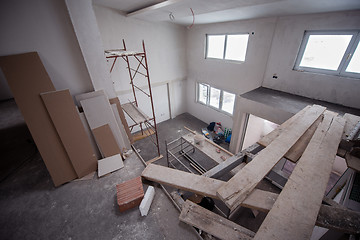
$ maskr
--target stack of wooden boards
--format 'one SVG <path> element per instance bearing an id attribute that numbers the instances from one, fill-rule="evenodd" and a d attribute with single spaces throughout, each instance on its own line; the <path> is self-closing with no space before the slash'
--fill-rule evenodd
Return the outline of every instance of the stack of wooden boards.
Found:
<path id="1" fill-rule="evenodd" d="M 268 141 L 266 148 L 259 152 L 251 162 L 246 165 L 234 176 L 227 183 L 216 179 L 201 176 L 151 164 L 142 173 L 142 178 L 202 195 L 220 199 L 232 210 L 242 206 L 268 212 L 267 216 L 256 235 L 246 231 L 240 226 L 233 226 L 220 216 L 212 217 L 209 211 L 191 203 L 185 203 L 179 219 L 223 239 L 310 239 L 315 224 L 321 226 L 353 233 L 359 234 L 360 214 L 349 210 L 322 204 L 327 184 L 331 173 L 332 167 L 343 133 L 346 120 L 335 113 L 328 111 L 323 106 L 313 105 L 305 108 L 267 136 L 262 141 Z M 284 156 L 290 156 L 297 164 L 288 181 L 280 194 L 276 194 L 256 189 L 257 185 L 267 174 Z M 221 231 L 221 225 L 228 226 Z M 332 212 L 337 212 L 333 216 Z"/>
<path id="2" fill-rule="evenodd" d="M 40 58 L 36 52 L 0 57 L 0 67 L 3 72 L 17 104 L 22 114 L 55 185 L 58 186 L 74 179 L 83 177 L 95 171 L 98 165 L 98 159 L 111 157 L 110 161 L 118 167 L 122 166 L 121 154 L 127 149 L 131 149 L 127 124 L 118 98 L 108 99 L 103 90 L 76 96 L 76 98 L 84 110 L 84 113 L 80 113 L 74 102 L 69 90 L 56 91 L 54 86 L 43 65 Z M 105 165 L 105 170 L 101 172 L 106 175 L 108 163 L 100 159 L 99 167 Z M 98 149 L 100 149 L 101 157 Z"/>

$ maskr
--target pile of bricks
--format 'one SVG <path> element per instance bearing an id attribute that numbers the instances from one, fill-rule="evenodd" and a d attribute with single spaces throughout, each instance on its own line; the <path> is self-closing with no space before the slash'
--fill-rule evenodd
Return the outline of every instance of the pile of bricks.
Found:
<path id="1" fill-rule="evenodd" d="M 121 212 L 123 212 L 134 207 L 139 206 L 144 196 L 143 186 L 142 184 L 141 177 L 137 177 L 135 178 L 117 185 L 116 187 L 117 191 L 117 201 Z"/>

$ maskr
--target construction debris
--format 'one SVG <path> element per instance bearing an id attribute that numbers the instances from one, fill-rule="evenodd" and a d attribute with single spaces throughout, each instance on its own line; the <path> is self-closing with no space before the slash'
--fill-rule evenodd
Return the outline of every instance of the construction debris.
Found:
<path id="1" fill-rule="evenodd" d="M 141 177 L 136 177 L 138 178 L 135 178 L 117 185 L 116 184 L 117 196 L 117 202 L 119 206 L 120 212 L 123 212 L 127 210 L 135 207 L 139 205 L 141 202 L 144 196 L 143 186 L 142 184 Z"/>

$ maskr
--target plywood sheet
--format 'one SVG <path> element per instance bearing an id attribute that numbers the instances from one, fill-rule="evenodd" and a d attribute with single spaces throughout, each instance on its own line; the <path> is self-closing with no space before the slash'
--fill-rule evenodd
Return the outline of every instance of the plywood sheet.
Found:
<path id="1" fill-rule="evenodd" d="M 61 141 L 44 105 L 41 99 L 40 93 L 52 91 L 56 90 L 51 81 L 37 53 L 32 52 L 23 54 L 0 57 L 0 66 L 8 82 L 10 88 L 17 104 L 22 114 L 47 168 L 53 181 L 55 186 L 57 186 L 75 179 L 77 175 Z"/>
<path id="2" fill-rule="evenodd" d="M 295 167 L 290 177 L 269 213 L 260 227 L 254 239 L 293 239 L 295 240 L 310 239 L 317 217 L 331 172 L 332 167 L 341 138 L 345 123 L 344 118 L 335 116 L 331 113 L 326 112 L 323 119 L 302 156 Z"/>
<path id="3" fill-rule="evenodd" d="M 134 142 L 133 137 L 131 133 L 127 122 L 122 108 L 120 102 L 118 98 L 117 97 L 115 98 L 109 99 L 110 104 L 116 104 L 117 108 L 121 121 L 122 125 L 123 125 L 124 129 L 126 132 L 128 139 L 132 145 Z"/>
<path id="4" fill-rule="evenodd" d="M 82 112 L 78 112 L 80 118 L 82 122 L 87 135 L 90 140 L 93 150 L 95 153 L 97 160 L 101 159 L 101 155 L 96 143 L 95 139 L 89 126 L 84 113 Z"/>
<path id="5" fill-rule="evenodd" d="M 89 139 L 79 116 L 69 90 L 60 90 L 62 91 L 57 91 L 42 93 L 41 97 L 44 103 L 52 121 L 63 144 L 74 168 L 79 178 L 83 177 L 88 174 L 95 171 L 97 167 L 97 160 Z"/>
<path id="6" fill-rule="evenodd" d="M 92 130 L 96 128 L 100 127 L 106 124 L 109 124 L 111 130 L 121 151 L 126 147 L 123 141 L 120 130 L 117 123 L 111 107 L 105 95 L 101 95 L 99 96 L 83 100 L 81 102 L 85 115 L 90 127 Z"/>
<path id="7" fill-rule="evenodd" d="M 102 159 L 98 161 L 98 176 L 100 177 L 117 170 L 123 168 L 124 166 L 123 162 L 121 158 L 120 154 L 118 154 L 116 155 Z"/>
<path id="8" fill-rule="evenodd" d="M 106 124 L 100 127 L 99 127 L 92 130 L 93 133 L 98 146 L 104 158 L 112 156 L 117 154 L 121 154 L 121 153 L 120 149 L 112 132 L 109 125 L 107 124 Z"/>
<path id="9" fill-rule="evenodd" d="M 267 174 L 283 157 L 288 151 L 300 138 L 306 131 L 320 116 L 325 110 L 325 108 L 321 106 L 315 105 L 308 109 L 287 128 L 273 141 L 264 149 L 249 163 L 217 191 L 218 195 L 225 204 L 231 209 L 237 208 L 240 204 L 251 192 L 256 186 Z"/>

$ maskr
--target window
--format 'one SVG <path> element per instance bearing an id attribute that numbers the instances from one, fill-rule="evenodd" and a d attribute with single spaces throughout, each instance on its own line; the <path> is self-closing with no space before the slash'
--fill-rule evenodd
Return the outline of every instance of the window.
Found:
<path id="1" fill-rule="evenodd" d="M 228 34 L 224 35 L 206 35 L 206 58 L 210 58 L 221 59 L 236 61 L 245 61 L 246 54 L 248 42 L 249 34 Z"/>
<path id="2" fill-rule="evenodd" d="M 336 75 L 346 76 L 360 78 L 360 51 L 359 47 L 360 31 L 334 31 L 330 32 L 320 31 L 306 31 L 299 52 L 294 68 L 295 70 L 313 72 Z"/>
<path id="3" fill-rule="evenodd" d="M 233 113 L 234 106 L 235 100 L 235 94 L 219 89 L 212 87 L 209 85 L 201 83 L 197 83 L 197 102 L 201 103 L 215 109 L 228 114 L 232 115 Z"/>

